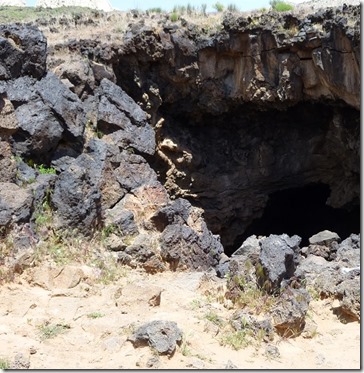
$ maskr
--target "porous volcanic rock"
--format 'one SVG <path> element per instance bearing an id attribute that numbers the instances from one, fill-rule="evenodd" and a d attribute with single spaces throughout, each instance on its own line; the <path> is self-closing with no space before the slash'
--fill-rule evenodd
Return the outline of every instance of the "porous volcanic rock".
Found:
<path id="1" fill-rule="evenodd" d="M 0 25 L 0 41 L 1 45 L 0 60 L 0 80 L 15 79 L 26 75 L 38 78 L 42 77 L 45 73 L 46 69 L 47 45 L 46 39 L 42 33 L 35 26 L 13 25 L 4 25 Z"/>
<path id="2" fill-rule="evenodd" d="M 284 279 L 288 279 L 292 277 L 295 271 L 298 261 L 298 257 L 299 245 L 302 239 L 298 236 L 289 237 L 288 235 L 284 234 L 280 236 L 272 235 L 260 241 L 261 249 L 259 256 L 259 261 L 262 268 L 262 273 L 259 274 L 259 280 L 262 286 L 266 286 L 269 291 L 274 292 L 280 289 L 281 281 Z"/>
<path id="3" fill-rule="evenodd" d="M 153 321 L 140 327 L 129 339 L 135 347 L 138 347 L 146 344 L 150 346 L 156 350 L 160 354 L 166 354 L 170 355 L 173 354 L 176 348 L 177 344 L 180 344 L 182 340 L 182 333 L 175 322 L 167 321 Z"/>

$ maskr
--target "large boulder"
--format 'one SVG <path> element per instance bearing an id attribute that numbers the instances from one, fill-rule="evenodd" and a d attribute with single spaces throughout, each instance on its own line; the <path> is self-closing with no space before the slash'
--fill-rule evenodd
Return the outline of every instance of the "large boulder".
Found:
<path id="1" fill-rule="evenodd" d="M 332 232 L 328 230 L 324 230 L 314 235 L 309 238 L 309 243 L 313 245 L 323 245 L 328 246 L 333 242 L 338 242 L 340 241 L 340 237 L 334 232 Z"/>
<path id="2" fill-rule="evenodd" d="M 261 285 L 271 292 L 279 290 L 282 279 L 288 279 L 292 277 L 295 271 L 298 261 L 299 245 L 302 239 L 297 235 L 290 237 L 286 234 L 279 235 L 281 236 L 272 235 L 260 241 L 261 249 L 259 256 L 259 260 L 262 270 L 258 272 L 259 279 L 258 279 Z"/>
<path id="3" fill-rule="evenodd" d="M 68 135 L 68 140 L 82 141 L 82 139 L 86 123 L 85 114 L 82 103 L 76 94 L 70 91 L 59 79 L 55 74 L 48 72 L 46 76 L 38 82 L 37 82 L 35 86 L 39 94 L 43 100 L 61 119 L 65 125 L 66 135 Z"/>
<path id="4" fill-rule="evenodd" d="M 148 345 L 154 349 L 160 354 L 164 354 L 171 355 L 175 352 L 176 346 L 182 342 L 182 333 L 175 322 L 167 321 L 153 321 L 140 327 L 129 339 L 135 347 L 143 346 L 144 345 Z"/>
<path id="5" fill-rule="evenodd" d="M 32 101 L 18 107 L 15 111 L 18 123 L 18 131 L 13 135 L 14 143 L 13 148 L 16 154 L 27 157 L 34 156 L 39 156 L 55 149 L 63 135 L 63 128 L 61 123 L 54 115 L 50 108 L 40 100 Z"/>
<path id="6" fill-rule="evenodd" d="M 101 197 L 99 188 L 105 163 L 107 148 L 103 142 L 95 139 L 89 145 L 89 152 L 82 154 L 77 158 L 60 174 L 55 183 L 54 191 L 52 195 L 52 204 L 57 212 L 55 223 L 58 228 L 76 229 L 80 232 L 87 234 L 101 224 Z"/>
<path id="7" fill-rule="evenodd" d="M 166 222 L 170 222 L 163 231 L 160 238 L 161 255 L 164 260 L 169 263 L 171 269 L 184 268 L 188 268 L 198 270 L 205 270 L 218 265 L 220 257 L 223 252 L 223 248 L 220 242 L 219 237 L 212 234 L 208 229 L 205 222 L 202 217 L 202 212 L 199 208 L 192 207 L 188 201 L 177 200 L 166 207 L 159 211 L 152 218 L 160 229 Z"/>
<path id="8" fill-rule="evenodd" d="M 16 79 L 22 76 L 31 76 L 38 79 L 44 75 L 46 70 L 47 46 L 46 39 L 40 30 L 33 26 L 27 25 L 14 24 L 10 25 L 0 25 L 0 80 Z"/>

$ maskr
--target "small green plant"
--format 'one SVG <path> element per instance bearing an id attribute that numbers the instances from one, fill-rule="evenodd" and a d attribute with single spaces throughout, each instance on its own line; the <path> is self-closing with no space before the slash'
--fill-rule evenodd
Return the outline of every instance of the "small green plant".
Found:
<path id="1" fill-rule="evenodd" d="M 10 369 L 10 363 L 8 359 L 4 358 L 0 358 L 0 369 L 3 370 Z"/>
<path id="2" fill-rule="evenodd" d="M 192 354 L 190 347 L 190 343 L 187 340 L 185 336 L 183 336 L 181 346 L 181 352 L 183 356 L 191 356 Z"/>
<path id="3" fill-rule="evenodd" d="M 285 1 L 275 0 L 271 0 L 270 3 L 271 6 L 273 10 L 279 12 L 290 11 L 294 9 L 294 7 L 290 4 L 283 2 Z"/>
<path id="4" fill-rule="evenodd" d="M 101 232 L 101 236 L 103 240 L 109 238 L 111 234 L 115 233 L 117 229 L 116 229 L 115 225 L 111 224 L 103 227 Z"/>
<path id="5" fill-rule="evenodd" d="M 317 301 L 321 299 L 321 296 L 320 291 L 319 291 L 315 288 L 311 286 L 308 286 L 306 289 L 310 295 L 313 300 Z"/>
<path id="6" fill-rule="evenodd" d="M 35 165 L 38 170 L 40 174 L 56 174 L 56 172 L 55 168 L 51 167 L 48 168 L 42 164 L 38 166 L 36 165 Z"/>
<path id="7" fill-rule="evenodd" d="M 224 8 L 224 5 L 222 3 L 218 2 L 214 4 L 213 7 L 217 12 L 223 12 Z"/>
<path id="8" fill-rule="evenodd" d="M 52 245 L 49 245 L 48 249 L 48 253 L 53 260 L 57 265 L 63 265 L 67 264 L 71 262 L 73 258 L 71 253 L 69 252 L 67 247 L 61 244 L 56 244 Z"/>
<path id="9" fill-rule="evenodd" d="M 216 325 L 220 327 L 223 326 L 223 320 L 214 312 L 211 311 L 206 314 L 205 313 L 205 318 L 209 321 Z"/>
<path id="10" fill-rule="evenodd" d="M 179 18 L 179 16 L 177 12 L 172 12 L 170 15 L 170 20 L 173 22 L 177 22 Z"/>
<path id="11" fill-rule="evenodd" d="M 236 350 L 239 350 L 248 346 L 249 344 L 249 335 L 247 331 L 245 330 L 241 330 L 237 331 L 224 333 L 220 340 L 220 344 L 224 346 L 228 346 L 231 347 Z"/>
<path id="12" fill-rule="evenodd" d="M 64 333 L 68 330 L 70 329 L 70 325 L 65 323 L 50 324 L 46 322 L 38 327 L 40 334 L 41 339 L 44 340 L 56 337 L 60 334 Z"/>
<path id="13" fill-rule="evenodd" d="M 101 318 L 105 316 L 105 315 L 100 312 L 94 312 L 87 314 L 87 317 L 93 319 Z"/>
<path id="14" fill-rule="evenodd" d="M 198 309 L 202 307 L 201 301 L 197 299 L 195 299 L 191 301 L 190 306 L 192 310 L 194 310 Z"/>
<path id="15" fill-rule="evenodd" d="M 44 198 L 42 202 L 42 203 L 37 206 L 34 214 L 36 226 L 37 226 L 37 229 L 50 225 L 53 219 L 52 210 L 50 206 L 51 192 L 51 190 L 47 190 Z"/>

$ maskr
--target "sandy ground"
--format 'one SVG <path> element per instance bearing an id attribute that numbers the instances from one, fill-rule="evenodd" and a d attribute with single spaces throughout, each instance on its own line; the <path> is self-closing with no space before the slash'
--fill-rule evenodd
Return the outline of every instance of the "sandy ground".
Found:
<path id="1" fill-rule="evenodd" d="M 67 289 L 68 284 L 34 281 L 32 275 L 24 275 L 15 282 L 3 285 L 0 289 L 1 298 L 0 311 L 0 358 L 13 362 L 16 357 L 29 363 L 31 369 L 114 369 L 157 368 L 161 369 L 186 368 L 222 369 L 232 364 L 241 369 L 360 369 L 360 324 L 356 322 L 344 324 L 331 311 L 333 300 L 312 301 L 309 312 L 309 321 L 317 324 L 317 332 L 310 338 L 283 339 L 277 336 L 270 344 L 277 347 L 280 355 L 275 357 L 266 355 L 266 343 L 254 344 L 238 351 L 228 346 L 221 346 L 219 342 L 221 332 L 217 326 L 206 318 L 206 313 L 213 312 L 226 320 L 233 311 L 224 307 L 213 294 L 216 289 L 223 289 L 224 279 L 206 279 L 202 273 L 166 273 L 151 275 L 130 269 L 117 283 L 107 285 L 99 284 L 89 280 Z M 134 348 L 128 337 L 136 327 L 153 320 L 164 320 L 175 321 L 184 334 L 184 342 L 177 349 L 174 355 L 157 357 L 149 347 Z M 51 326 L 56 324 L 64 325 L 63 332 L 48 339 L 44 327 L 42 332 L 41 325 Z M 150 306 L 147 299 L 162 288 L 160 306 Z M 42 274 L 46 277 L 48 268 L 41 268 Z"/>

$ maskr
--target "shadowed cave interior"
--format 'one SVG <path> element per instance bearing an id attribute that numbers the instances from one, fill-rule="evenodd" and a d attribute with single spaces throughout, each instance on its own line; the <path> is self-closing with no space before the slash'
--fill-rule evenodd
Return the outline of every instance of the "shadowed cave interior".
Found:
<path id="1" fill-rule="evenodd" d="M 280 234 L 285 233 L 291 236 L 295 234 L 302 236 L 301 247 L 309 245 L 309 237 L 323 230 L 330 230 L 337 233 L 342 240 L 348 237 L 352 233 L 360 233 L 360 205 L 353 206 L 350 210 L 346 209 L 335 209 L 325 204 L 330 194 L 330 189 L 328 185 L 317 183 L 298 188 L 294 188 L 278 191 L 270 194 L 268 202 L 263 214 L 260 218 L 254 220 L 241 236 L 237 237 L 234 246 L 225 248 L 226 254 L 230 255 L 241 246 L 242 242 L 253 234 L 257 236 L 261 235 L 268 236 L 271 234 Z"/>

